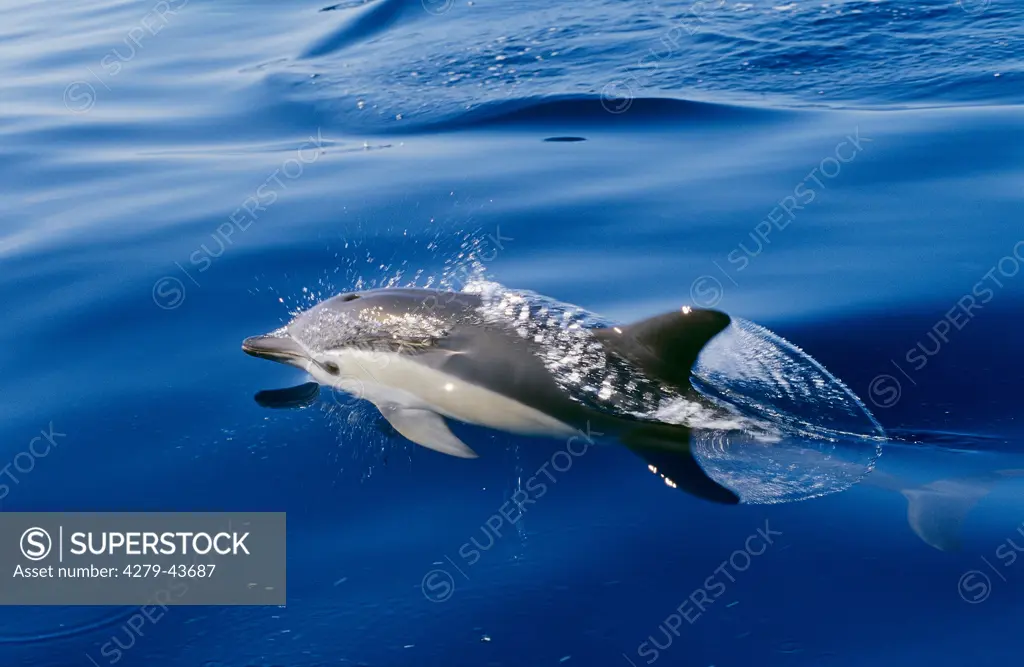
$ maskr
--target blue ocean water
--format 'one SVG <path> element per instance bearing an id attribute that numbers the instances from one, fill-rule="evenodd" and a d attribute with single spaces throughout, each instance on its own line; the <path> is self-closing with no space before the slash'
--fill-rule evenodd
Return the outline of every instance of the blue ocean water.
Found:
<path id="1" fill-rule="evenodd" d="M 1024 438 L 1019 417 L 1024 246 L 1024 6 L 1012 0 L 769 2 L 402 0 L 273 3 L 226 0 L 90 0 L 72 5 L 13 0 L 0 8 L 0 295 L 7 325 L 0 334 L 2 511 L 287 511 L 289 571 L 287 607 L 173 607 L 137 626 L 137 607 L 0 608 L 0 662 L 4 665 L 288 666 L 355 665 L 1002 665 L 1019 660 L 1024 568 L 1015 545 L 1024 544 Z M 326 394 L 306 409 L 267 410 L 252 400 L 256 391 L 304 382 L 302 372 L 249 359 L 238 349 L 242 338 L 281 326 L 295 311 L 344 289 L 456 280 L 470 258 L 494 282 L 555 297 L 624 323 L 690 304 L 715 307 L 768 328 L 804 350 L 860 397 L 887 432 L 875 470 L 849 490 L 802 502 L 717 506 L 670 489 L 625 449 L 595 446 L 548 482 L 544 496 L 512 520 L 488 524 L 565 443 L 453 426 L 482 456 L 468 463 L 418 448 L 381 426 L 370 409 Z M 41 430 L 52 434 L 46 455 L 23 456 Z"/>

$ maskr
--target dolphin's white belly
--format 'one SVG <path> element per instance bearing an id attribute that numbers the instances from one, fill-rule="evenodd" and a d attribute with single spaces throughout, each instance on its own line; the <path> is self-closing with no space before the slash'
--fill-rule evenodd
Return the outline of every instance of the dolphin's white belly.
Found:
<path id="1" fill-rule="evenodd" d="M 309 372 L 322 384 L 333 386 L 379 405 L 397 405 L 408 408 L 428 409 L 450 418 L 469 423 L 520 434 L 558 437 L 575 433 L 576 429 L 545 413 L 499 393 L 484 388 L 419 363 L 408 357 L 392 353 L 345 349 L 333 355 L 341 370 L 340 376 L 332 376 L 318 367 L 312 367 Z"/>

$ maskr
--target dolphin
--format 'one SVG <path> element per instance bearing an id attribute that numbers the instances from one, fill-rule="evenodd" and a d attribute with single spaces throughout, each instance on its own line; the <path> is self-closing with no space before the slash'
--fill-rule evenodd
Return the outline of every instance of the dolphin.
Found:
<path id="1" fill-rule="evenodd" d="M 625 326 L 578 328 L 570 333 L 553 326 L 548 333 L 564 344 L 557 350 L 568 359 L 585 358 L 601 372 L 600 391 L 585 400 L 569 389 L 586 385 L 592 378 L 577 377 L 580 368 L 550 363 L 551 346 L 538 341 L 539 335 L 516 326 L 519 319 L 486 317 L 483 297 L 479 294 L 408 288 L 383 288 L 336 295 L 297 315 L 289 324 L 272 332 L 246 338 L 241 348 L 250 355 L 302 368 L 318 382 L 372 402 L 397 432 L 417 445 L 460 458 L 475 458 L 478 454 L 449 430 L 448 419 L 528 436 L 563 438 L 592 428 L 602 435 L 611 432 L 671 485 L 699 498 L 725 504 L 739 503 L 739 496 L 707 475 L 692 454 L 689 428 L 645 419 L 618 407 L 668 391 L 692 397 L 689 373 L 702 348 L 731 322 L 728 316 L 720 311 L 686 307 Z M 261 405 L 299 405 L 316 397 L 308 384 L 294 389 L 263 392 L 256 396 Z"/>
<path id="2" fill-rule="evenodd" d="M 911 530 L 924 542 L 938 551 L 958 551 L 961 546 L 961 530 L 970 511 L 1002 481 L 1024 477 L 1024 469 L 1011 468 L 984 471 L 978 473 L 936 480 L 925 484 L 914 484 L 898 476 L 875 470 L 861 482 L 866 486 L 899 493 L 907 500 L 907 520 Z"/>

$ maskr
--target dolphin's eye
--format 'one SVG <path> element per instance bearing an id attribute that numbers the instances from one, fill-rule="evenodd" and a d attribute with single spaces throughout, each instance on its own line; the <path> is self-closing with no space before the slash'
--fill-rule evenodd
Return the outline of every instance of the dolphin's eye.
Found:
<path id="1" fill-rule="evenodd" d="M 333 375 L 337 375 L 340 374 L 340 368 L 334 361 L 328 361 L 322 364 L 323 368 Z"/>

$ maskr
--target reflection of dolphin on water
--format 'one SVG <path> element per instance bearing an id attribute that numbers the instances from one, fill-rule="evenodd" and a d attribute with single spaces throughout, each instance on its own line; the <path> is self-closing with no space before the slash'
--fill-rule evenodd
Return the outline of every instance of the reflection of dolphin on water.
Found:
<path id="1" fill-rule="evenodd" d="M 398 433 L 421 446 L 462 458 L 474 458 L 477 454 L 450 431 L 445 418 L 524 435 L 551 437 L 575 436 L 585 426 L 602 434 L 612 432 L 674 485 L 698 497 L 730 505 L 740 501 L 737 495 L 708 476 L 692 456 L 689 428 L 638 418 L 627 411 L 599 408 L 654 397 L 664 390 L 689 396 L 691 368 L 704 344 L 728 326 L 730 317 L 717 311 L 686 307 L 627 326 L 604 328 L 565 327 L 553 317 L 547 329 L 526 334 L 518 326 L 530 313 L 520 304 L 514 304 L 515 317 L 486 317 L 481 295 L 420 289 L 379 289 L 335 296 L 298 315 L 290 324 L 271 333 L 246 339 L 241 347 L 247 354 L 303 368 L 319 382 L 372 402 Z M 309 387 L 256 395 L 261 404 L 300 404 L 309 398 Z M 571 392 L 596 386 L 590 405 Z M 545 361 L 554 351 L 559 358 L 552 364 Z"/>
<path id="2" fill-rule="evenodd" d="M 951 551 L 959 548 L 961 529 L 967 515 L 979 501 L 989 494 L 1001 480 L 1024 477 L 1024 469 L 1005 469 L 956 478 L 942 479 L 918 486 L 912 485 L 896 476 L 875 470 L 862 481 L 864 485 L 880 489 L 894 491 L 903 495 L 908 501 L 907 519 L 912 531 L 927 544 L 941 551 Z"/>
<path id="3" fill-rule="evenodd" d="M 918 486 L 897 476 L 875 469 L 859 482 L 866 487 L 895 492 L 904 496 L 908 502 L 907 519 L 910 529 L 926 544 L 941 551 L 953 551 L 959 549 L 962 526 L 969 512 L 1003 480 L 1018 478 L 1024 478 L 1024 469 L 1004 469 L 957 478 L 941 479 Z M 256 401 L 265 407 L 284 408 L 309 406 L 317 400 L 320 386 L 313 381 L 296 387 L 258 392 Z"/>

